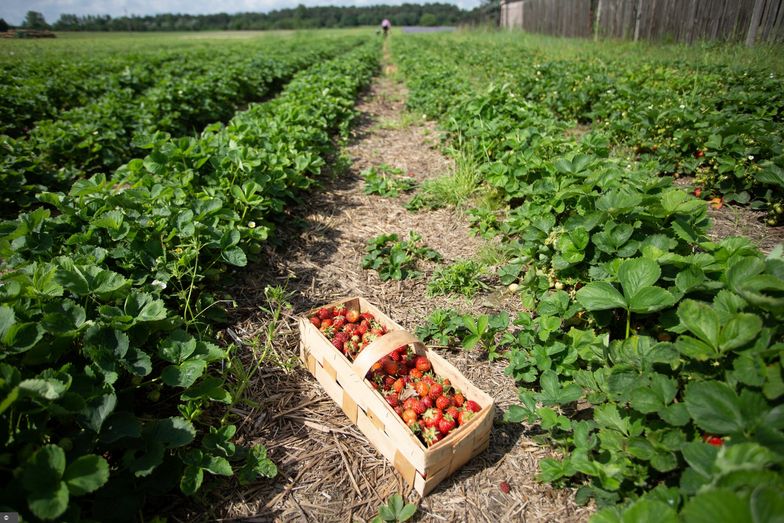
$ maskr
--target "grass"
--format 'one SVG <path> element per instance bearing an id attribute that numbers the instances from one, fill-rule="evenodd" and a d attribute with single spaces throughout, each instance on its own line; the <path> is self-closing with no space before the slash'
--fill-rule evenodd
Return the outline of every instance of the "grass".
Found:
<path id="1" fill-rule="evenodd" d="M 461 151 L 454 151 L 449 155 L 455 160 L 455 167 L 452 173 L 425 181 L 413 199 L 408 204 L 409 209 L 425 208 L 454 207 L 459 210 L 466 210 L 473 201 L 482 179 L 476 159 Z"/>

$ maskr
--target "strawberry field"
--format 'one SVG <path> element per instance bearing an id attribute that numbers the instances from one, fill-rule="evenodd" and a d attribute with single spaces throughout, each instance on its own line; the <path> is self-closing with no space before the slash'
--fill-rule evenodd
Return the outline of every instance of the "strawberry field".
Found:
<path id="1" fill-rule="evenodd" d="M 775 521 L 784 514 L 784 351 L 784 150 L 784 66 L 775 49 L 686 48 L 564 41 L 506 33 L 392 34 L 384 44 L 367 32 L 313 32 L 240 39 L 107 44 L 96 52 L 65 39 L 47 51 L 37 42 L 2 42 L 0 93 L 0 428 L 0 511 L 19 511 L 26 520 L 211 519 L 231 517 L 328 521 L 412 514 L 396 493 L 419 505 L 419 520 L 664 521 Z M 450 360 L 502 407 L 488 449 L 423 500 L 415 496 L 293 358 L 297 348 L 296 315 L 350 295 L 365 295 Z M 431 371 L 430 362 L 400 348 L 373 367 L 368 380 L 427 447 L 461 429 L 481 407 Z M 325 308 L 308 319 L 349 360 L 386 332 L 371 316 Z M 721 231 L 722 219 L 758 232 L 754 238 Z M 514 465 L 527 452 L 533 469 Z"/>

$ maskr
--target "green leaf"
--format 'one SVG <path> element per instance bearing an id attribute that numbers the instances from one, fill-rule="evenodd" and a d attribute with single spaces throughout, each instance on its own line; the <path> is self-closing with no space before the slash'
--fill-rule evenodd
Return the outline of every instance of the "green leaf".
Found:
<path id="1" fill-rule="evenodd" d="M 169 362 L 176 364 L 180 363 L 187 359 L 196 350 L 197 344 L 197 340 L 192 336 L 183 330 L 179 329 L 172 332 L 166 339 L 162 340 L 158 348 L 158 353 L 160 357 Z"/>
<path id="2" fill-rule="evenodd" d="M 739 433 L 745 428 L 745 421 L 740 401 L 736 393 L 725 383 L 714 381 L 698 382 L 687 384 L 684 401 L 688 411 L 697 426 L 711 433 L 723 435 Z"/>
<path id="3" fill-rule="evenodd" d="M 38 490 L 30 493 L 27 498 L 29 507 L 32 513 L 39 518 L 45 520 L 52 520 L 60 516 L 66 511 L 69 501 L 69 491 L 67 486 L 64 482 L 60 481 L 55 485 L 43 490 Z"/>
<path id="4" fill-rule="evenodd" d="M 113 393 L 109 393 L 92 398 L 87 401 L 87 405 L 81 413 L 83 416 L 84 424 L 95 432 L 100 433 L 103 423 L 113 411 L 117 402 L 117 396 Z"/>
<path id="5" fill-rule="evenodd" d="M 107 461 L 102 457 L 93 454 L 81 456 L 68 465 L 63 476 L 63 479 L 67 485 L 71 495 L 80 496 L 95 491 L 106 483 L 109 478 L 109 466 Z"/>
<path id="6" fill-rule="evenodd" d="M 66 462 L 65 453 L 62 448 L 54 444 L 50 444 L 42 447 L 32 454 L 23 466 L 21 479 L 23 487 L 29 492 L 49 490 L 57 488 L 66 467 Z"/>
<path id="7" fill-rule="evenodd" d="M 750 508 L 746 500 L 740 497 L 737 493 L 727 489 L 717 489 L 701 493 L 694 497 L 686 503 L 681 513 L 682 520 L 686 523 L 714 523 L 722 521 L 737 523 L 752 523 Z"/>
<path id="8" fill-rule="evenodd" d="M 680 290 L 685 293 L 701 285 L 706 279 L 705 275 L 702 269 L 696 266 L 689 266 L 688 268 L 678 273 L 675 280 L 676 287 Z"/>
<path id="9" fill-rule="evenodd" d="M 184 446 L 192 442 L 196 436 L 196 431 L 191 422 L 181 417 L 172 417 L 153 421 L 149 423 L 145 426 L 143 431 L 149 440 L 159 442 L 167 448 L 174 448 Z"/>
<path id="10" fill-rule="evenodd" d="M 782 187 L 784 187 L 784 169 L 783 169 L 772 162 L 763 162 L 761 170 L 756 172 L 754 175 L 760 183 Z"/>
<path id="11" fill-rule="evenodd" d="M 639 290 L 636 294 L 632 295 L 628 302 L 629 308 L 632 312 L 641 313 L 648 313 L 660 310 L 671 306 L 676 302 L 676 298 L 668 291 L 659 287 L 646 287 Z"/>
<path id="12" fill-rule="evenodd" d="M 182 394 L 181 398 L 185 400 L 204 399 L 228 404 L 231 403 L 232 397 L 230 393 L 223 387 L 223 381 L 214 377 L 208 376 L 191 387 Z"/>
<path id="13" fill-rule="evenodd" d="M 114 442 L 124 438 L 137 438 L 141 436 L 141 424 L 137 417 L 132 412 L 124 411 L 115 412 L 107 418 L 102 429 L 100 437 L 101 441 L 108 443 Z"/>
<path id="14" fill-rule="evenodd" d="M 5 336 L 7 331 L 14 325 L 16 321 L 15 316 L 13 309 L 7 306 L 3 305 L 0 308 L 0 339 L 3 339 Z"/>
<path id="15" fill-rule="evenodd" d="M 624 260 L 620 265 L 618 271 L 618 278 L 623 288 L 626 301 L 630 302 L 633 297 L 640 292 L 643 288 L 652 286 L 657 282 L 661 274 L 661 270 L 658 264 L 654 261 L 647 258 L 635 258 L 637 259 Z"/>
<path id="16" fill-rule="evenodd" d="M 233 246 L 223 250 L 221 254 L 222 259 L 228 263 L 235 266 L 242 267 L 247 266 L 247 258 L 245 252 L 241 248 L 237 246 Z"/>
<path id="17" fill-rule="evenodd" d="M 759 486 L 753 492 L 750 500 L 752 519 L 753 523 L 780 523 L 784 522 L 784 497 L 779 490 L 766 486 Z"/>
<path id="18" fill-rule="evenodd" d="M 614 429 L 628 436 L 630 432 L 630 426 L 628 418 L 622 418 L 616 405 L 611 403 L 607 403 L 603 405 L 597 406 L 594 411 L 594 419 L 599 426 Z"/>
<path id="19" fill-rule="evenodd" d="M 232 468 L 228 460 L 223 457 L 217 456 L 206 456 L 204 461 L 202 463 L 202 468 L 215 475 L 229 476 L 233 475 Z"/>
<path id="20" fill-rule="evenodd" d="M 742 347 L 749 342 L 755 339 L 761 330 L 763 325 L 762 319 L 758 315 L 747 313 L 738 313 L 722 328 L 719 340 L 718 347 L 724 352 Z"/>
<path id="21" fill-rule="evenodd" d="M 207 366 L 207 362 L 203 360 L 194 359 L 183 362 L 179 365 L 173 365 L 165 367 L 161 374 L 162 381 L 169 386 L 187 388 L 194 384 L 197 379 L 202 375 Z"/>
<path id="22" fill-rule="evenodd" d="M 604 310 L 619 308 L 626 308 L 626 301 L 619 291 L 609 283 L 605 282 L 591 282 L 586 285 L 576 292 L 576 298 L 579 303 L 589 311 Z"/>
<path id="23" fill-rule="evenodd" d="M 203 471 L 199 466 L 187 465 L 184 470 L 180 482 L 180 488 L 183 493 L 187 495 L 193 495 L 198 491 L 202 484 L 204 475 L 203 476 Z"/>
<path id="24" fill-rule="evenodd" d="M 718 315 L 708 304 L 688 299 L 682 301 L 678 308 L 677 313 L 678 317 L 683 325 L 705 343 L 715 350 L 719 348 L 719 340 L 721 325 Z"/>

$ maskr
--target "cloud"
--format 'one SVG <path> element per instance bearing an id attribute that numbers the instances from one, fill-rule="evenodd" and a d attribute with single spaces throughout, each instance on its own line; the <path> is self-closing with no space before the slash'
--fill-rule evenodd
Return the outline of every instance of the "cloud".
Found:
<path id="1" fill-rule="evenodd" d="M 55 22 L 61 14 L 92 15 L 110 15 L 114 17 L 126 15 L 147 15 L 167 13 L 207 14 L 221 12 L 231 13 L 246 12 L 268 12 L 273 10 L 294 7 L 301 3 L 307 6 L 341 5 L 346 6 L 365 6 L 383 4 L 402 4 L 405 0 L 227 0 L 217 3 L 213 0 L 4 0 L 0 9 L 0 16 L 13 25 L 21 24 L 27 12 L 31 10 L 41 12 L 49 23 Z M 470 9 L 479 5 L 479 0 L 439 0 L 447 3 L 451 3 L 465 9 Z"/>

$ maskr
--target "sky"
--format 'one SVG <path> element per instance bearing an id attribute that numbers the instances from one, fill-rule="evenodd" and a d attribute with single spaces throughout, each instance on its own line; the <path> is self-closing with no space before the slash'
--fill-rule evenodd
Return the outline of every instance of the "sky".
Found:
<path id="1" fill-rule="evenodd" d="M 267 12 L 272 10 L 293 7 L 301 3 L 307 6 L 339 5 L 346 6 L 365 6 L 383 4 L 395 5 L 404 3 L 404 0 L 223 0 L 219 2 L 212 0 L 1 0 L 0 5 L 0 17 L 12 25 L 20 25 L 29 10 L 41 12 L 48 23 L 53 23 L 63 14 L 85 15 L 90 14 L 99 15 L 108 14 L 114 17 L 126 15 L 146 15 L 164 13 L 206 14 L 222 12 L 230 13 L 245 12 Z M 444 3 L 450 3 L 465 9 L 471 9 L 479 5 L 480 0 L 438 0 Z M 428 0 L 406 0 L 411 3 L 423 3 Z"/>

